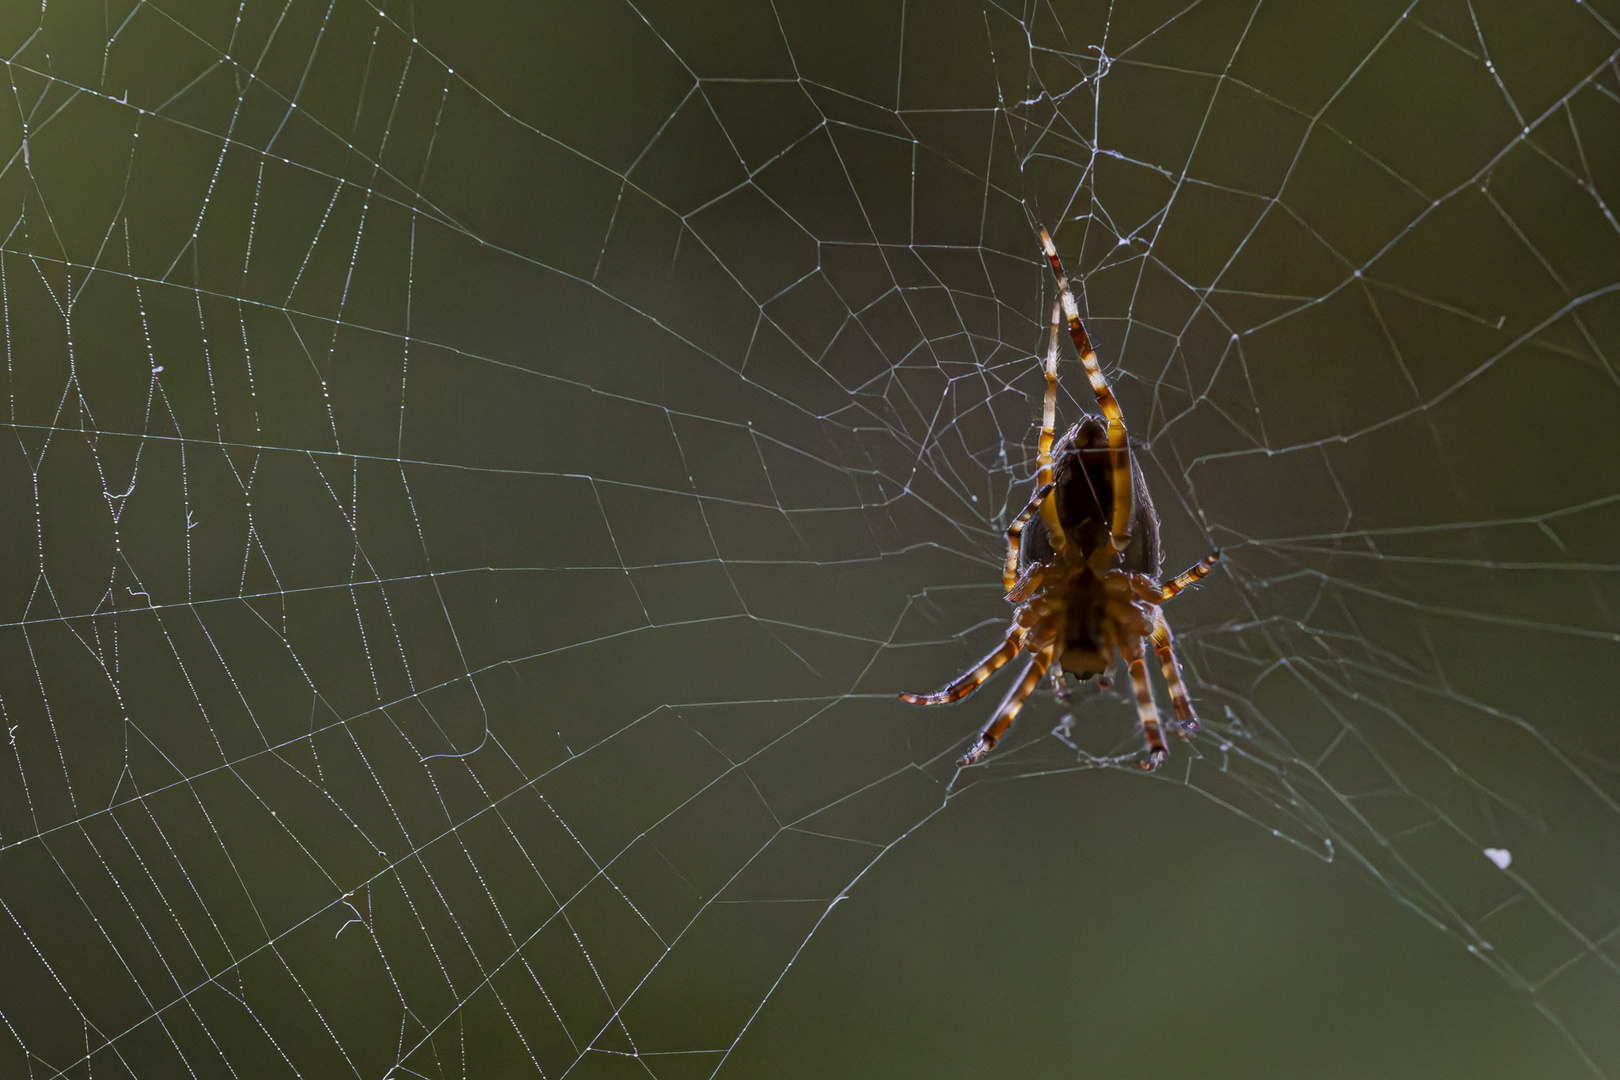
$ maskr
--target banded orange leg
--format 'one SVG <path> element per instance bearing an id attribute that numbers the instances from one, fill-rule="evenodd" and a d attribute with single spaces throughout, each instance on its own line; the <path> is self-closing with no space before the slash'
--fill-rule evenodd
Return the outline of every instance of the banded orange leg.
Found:
<path id="1" fill-rule="evenodd" d="M 965 673 L 941 690 L 925 695 L 901 693 L 898 698 L 907 703 L 921 705 L 935 705 L 953 702 L 967 696 L 1018 652 L 1026 632 L 1026 628 L 1015 625 L 1001 645 L 983 659 L 977 667 Z"/>
<path id="2" fill-rule="evenodd" d="M 1053 489 L 1053 484 L 1048 483 L 1038 487 L 1031 499 L 1020 514 L 1008 528 L 1006 534 L 1008 546 L 1003 576 L 1004 591 L 1012 592 L 1017 579 L 1017 568 L 1020 551 L 1020 543 L 1022 531 L 1037 510 L 1041 508 Z"/>
<path id="3" fill-rule="evenodd" d="M 958 767 L 965 767 L 976 763 L 981 760 L 991 751 L 1010 725 L 1050 664 L 1052 657 L 1052 646 L 1047 647 L 1033 657 L 1019 683 L 1011 690 L 998 709 L 991 722 L 982 729 L 973 748 L 958 761 Z"/>
<path id="4" fill-rule="evenodd" d="M 1185 735 L 1199 730 L 1200 724 L 1195 714 L 1181 677 L 1178 659 L 1175 654 L 1173 637 L 1168 623 L 1161 612 L 1156 610 L 1152 640 L 1175 711 L 1180 731 Z"/>
<path id="5" fill-rule="evenodd" d="M 1078 313 L 1078 308 L 1057 251 L 1047 230 L 1043 226 L 1039 231 L 1043 250 L 1055 273 L 1059 289 L 1059 298 L 1069 331 L 1107 424 L 1113 481 L 1113 511 L 1110 517 L 1110 530 L 1115 553 L 1123 554 L 1130 542 L 1130 525 L 1133 512 L 1134 492 L 1127 434 L 1121 410 L 1104 374 Z"/>
<path id="6" fill-rule="evenodd" d="M 1141 641 L 1133 636 L 1125 636 L 1120 643 L 1120 651 L 1124 654 L 1135 693 L 1137 709 L 1148 751 L 1148 759 L 1140 764 L 1143 769 L 1149 771 L 1157 770 L 1169 756 L 1146 668 Z"/>
<path id="7" fill-rule="evenodd" d="M 1223 553 L 1217 548 L 1199 562 L 1160 587 L 1160 602 L 1167 601 L 1184 589 L 1204 578 L 1221 559 Z"/>

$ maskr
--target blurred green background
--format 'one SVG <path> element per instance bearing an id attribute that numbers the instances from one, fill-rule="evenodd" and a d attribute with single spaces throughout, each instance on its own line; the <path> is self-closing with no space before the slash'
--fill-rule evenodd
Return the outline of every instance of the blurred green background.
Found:
<path id="1" fill-rule="evenodd" d="M 23 1076 L 912 1076 L 1573 1077 L 1620 1075 L 1620 727 L 1615 722 L 1620 446 L 1620 9 L 1604 3 L 1237 4 L 679 3 L 58 2 L 0 10 L 14 108 L 0 110 L 0 275 L 8 396 L 0 474 L 0 1073 Z M 1204 730 L 1153 778 L 1137 773 L 1134 710 L 1118 692 L 1038 693 L 990 760 L 959 773 L 953 764 L 1010 679 L 939 711 L 894 700 L 944 683 L 999 640 L 1001 537 L 1033 475 L 1050 278 L 1033 241 L 1039 224 L 1055 233 L 1159 508 L 1171 574 L 1220 545 L 1222 567 L 1168 609 Z M 1064 356 L 1059 418 L 1093 407 L 1079 365 Z"/>

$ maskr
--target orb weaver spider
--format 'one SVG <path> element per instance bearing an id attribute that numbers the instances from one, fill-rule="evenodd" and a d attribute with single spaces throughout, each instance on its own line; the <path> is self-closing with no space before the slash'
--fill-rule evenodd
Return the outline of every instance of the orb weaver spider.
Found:
<path id="1" fill-rule="evenodd" d="M 1182 680 L 1170 628 L 1159 606 L 1209 573 L 1220 557 L 1219 549 L 1163 585 L 1156 582 L 1162 558 L 1158 522 L 1140 467 L 1132 460 L 1123 416 L 1091 345 L 1054 244 L 1043 226 L 1039 240 L 1056 276 L 1059 294 L 1053 305 L 1045 374 L 1046 384 L 1034 495 L 1008 529 L 1003 585 L 1015 613 L 1004 641 L 975 667 L 932 695 L 901 693 L 902 701 L 920 705 L 944 704 L 964 698 L 1021 651 L 1032 655 L 1024 672 L 957 766 L 976 764 L 992 750 L 1055 659 L 1058 689 L 1065 670 L 1082 680 L 1107 674 L 1117 653 L 1126 660 L 1148 753 L 1140 768 L 1156 771 L 1169 756 L 1146 667 L 1143 639 L 1152 639 L 1183 738 L 1200 727 Z M 1086 413 L 1054 444 L 1060 318 L 1065 319 L 1103 416 Z"/>

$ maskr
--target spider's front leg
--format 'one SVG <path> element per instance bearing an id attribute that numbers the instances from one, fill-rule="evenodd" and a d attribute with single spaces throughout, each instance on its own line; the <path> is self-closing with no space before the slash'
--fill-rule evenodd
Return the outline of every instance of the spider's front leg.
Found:
<path id="1" fill-rule="evenodd" d="M 1049 644 L 1045 649 L 1035 654 L 1020 681 L 1007 695 L 991 721 L 981 731 L 973 748 L 958 761 L 958 767 L 965 767 L 976 763 L 984 758 L 994 747 L 1018 713 L 1051 662 L 1053 649 Z"/>
<path id="2" fill-rule="evenodd" d="M 1201 725 L 1195 714 L 1180 673 L 1179 663 L 1174 650 L 1173 636 L 1162 612 L 1155 608 L 1152 636 L 1153 647 L 1158 657 L 1177 718 L 1179 731 L 1184 737 L 1199 730 Z"/>
<path id="3" fill-rule="evenodd" d="M 1146 771 L 1155 771 L 1168 759 L 1169 752 L 1164 740 L 1160 721 L 1146 669 L 1141 638 L 1128 632 L 1121 635 L 1119 647 L 1126 660 L 1134 690 L 1139 717 L 1148 749 L 1148 759 L 1139 765 Z"/>
<path id="4" fill-rule="evenodd" d="M 902 692 L 898 697 L 908 704 L 935 705 L 953 702 L 967 696 L 1017 653 L 1027 632 L 1024 626 L 1015 623 L 1008 635 L 999 647 L 983 659 L 978 666 L 963 674 L 944 688 L 931 694 L 922 695 Z"/>

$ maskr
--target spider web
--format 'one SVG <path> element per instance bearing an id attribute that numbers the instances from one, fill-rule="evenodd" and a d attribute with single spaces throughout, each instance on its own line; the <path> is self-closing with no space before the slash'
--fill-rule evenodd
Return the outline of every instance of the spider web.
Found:
<path id="1" fill-rule="evenodd" d="M 796 958 L 873 865 L 973 783 L 1128 766 L 1140 748 L 1129 703 L 1114 694 L 1038 695 L 986 765 L 959 775 L 952 764 L 991 703 L 912 711 L 893 694 L 937 687 L 997 640 L 1001 533 L 1031 488 L 1048 281 L 1033 226 L 1052 225 L 1163 518 L 1170 573 L 1220 545 L 1222 567 L 1168 610 L 1205 729 L 1159 774 L 1322 859 L 1350 860 L 1524 995 L 1594 1075 L 1620 1075 L 1611 1008 L 1620 989 L 1620 735 L 1616 726 L 1620 414 L 1619 11 L 1587 1 L 1540 9 L 1470 0 L 1326 7 L 1229 3 L 1086 5 L 600 4 L 567 11 L 305 0 L 213 4 L 109 0 L 0 13 L 13 105 L 4 111 L 0 277 L 8 387 L 0 566 L 0 950 L 0 1057 L 7 1075 L 721 1076 Z M 1089 406 L 1078 367 L 1066 356 L 1061 418 Z"/>

